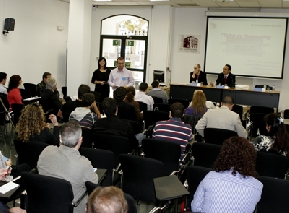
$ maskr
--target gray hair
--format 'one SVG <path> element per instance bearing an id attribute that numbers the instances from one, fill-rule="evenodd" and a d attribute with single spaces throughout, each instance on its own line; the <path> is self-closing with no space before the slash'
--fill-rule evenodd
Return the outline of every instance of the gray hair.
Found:
<path id="1" fill-rule="evenodd" d="M 62 141 L 62 143 L 63 145 L 68 147 L 73 148 L 77 145 L 78 141 L 82 135 L 82 130 L 78 122 L 74 121 L 69 121 L 62 126 L 60 130 L 60 134 Z"/>
<path id="2" fill-rule="evenodd" d="M 57 83 L 55 79 L 51 77 L 52 78 L 48 78 L 46 81 L 46 89 L 48 89 L 52 90 L 55 85 L 56 87 Z"/>

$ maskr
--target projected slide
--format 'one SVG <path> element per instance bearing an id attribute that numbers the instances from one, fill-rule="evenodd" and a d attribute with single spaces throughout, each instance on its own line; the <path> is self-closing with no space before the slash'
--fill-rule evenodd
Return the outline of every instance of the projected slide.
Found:
<path id="1" fill-rule="evenodd" d="M 205 71 L 208 73 L 220 73 L 225 64 L 230 64 L 232 67 L 232 73 L 236 75 L 280 78 L 282 77 L 283 61 L 283 57 L 286 35 L 286 27 L 287 23 L 285 18 L 229 18 L 209 17 L 208 22 L 206 48 Z"/>

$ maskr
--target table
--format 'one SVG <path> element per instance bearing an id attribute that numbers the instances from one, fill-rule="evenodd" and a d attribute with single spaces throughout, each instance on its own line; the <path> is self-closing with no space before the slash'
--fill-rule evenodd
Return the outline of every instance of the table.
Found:
<path id="1" fill-rule="evenodd" d="M 254 106 L 264 106 L 274 108 L 278 108 L 280 95 L 280 91 L 271 91 L 261 92 L 252 90 L 232 89 L 227 89 L 219 88 L 208 86 L 202 86 L 198 87 L 196 86 L 192 86 L 189 84 L 170 84 L 170 98 L 174 98 L 191 100 L 195 90 L 203 90 L 206 96 L 207 100 L 220 103 L 223 97 L 227 96 L 231 96 L 234 100 L 236 104 Z"/>

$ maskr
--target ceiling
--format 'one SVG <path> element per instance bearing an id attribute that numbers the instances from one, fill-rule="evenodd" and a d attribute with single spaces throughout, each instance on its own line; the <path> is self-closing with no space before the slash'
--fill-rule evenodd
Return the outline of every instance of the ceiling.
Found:
<path id="1" fill-rule="evenodd" d="M 92 5 L 103 5 L 132 6 L 155 5 L 170 5 L 174 7 L 192 7 L 215 8 L 289 8 L 289 0 L 233 0 L 178 0 L 161 1 L 139 0 L 112 0 L 109 2 L 97 2 L 92 0 Z M 61 0 L 60 1 L 68 2 L 71 0 Z"/>

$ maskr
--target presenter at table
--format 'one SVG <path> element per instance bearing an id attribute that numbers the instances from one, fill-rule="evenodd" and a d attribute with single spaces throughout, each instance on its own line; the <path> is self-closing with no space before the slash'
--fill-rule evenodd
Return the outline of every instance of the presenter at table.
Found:
<path id="1" fill-rule="evenodd" d="M 190 72 L 190 83 L 203 83 L 203 85 L 208 85 L 206 75 L 207 74 L 199 69 L 201 68 L 200 64 L 195 64 L 194 69 L 194 71 L 192 72 Z"/>
<path id="2" fill-rule="evenodd" d="M 135 82 L 132 76 L 132 73 L 124 67 L 124 59 L 123 57 L 119 57 L 117 60 L 117 68 L 111 71 L 108 82 L 114 91 L 115 90 L 119 87 L 125 87 L 134 86 L 134 82 Z"/>
<path id="3" fill-rule="evenodd" d="M 216 85 L 226 85 L 231 88 L 235 88 L 236 81 L 235 77 L 236 76 L 231 73 L 231 65 L 227 64 L 226 64 L 223 69 L 223 72 L 218 75 L 218 77 L 216 81 Z"/>

